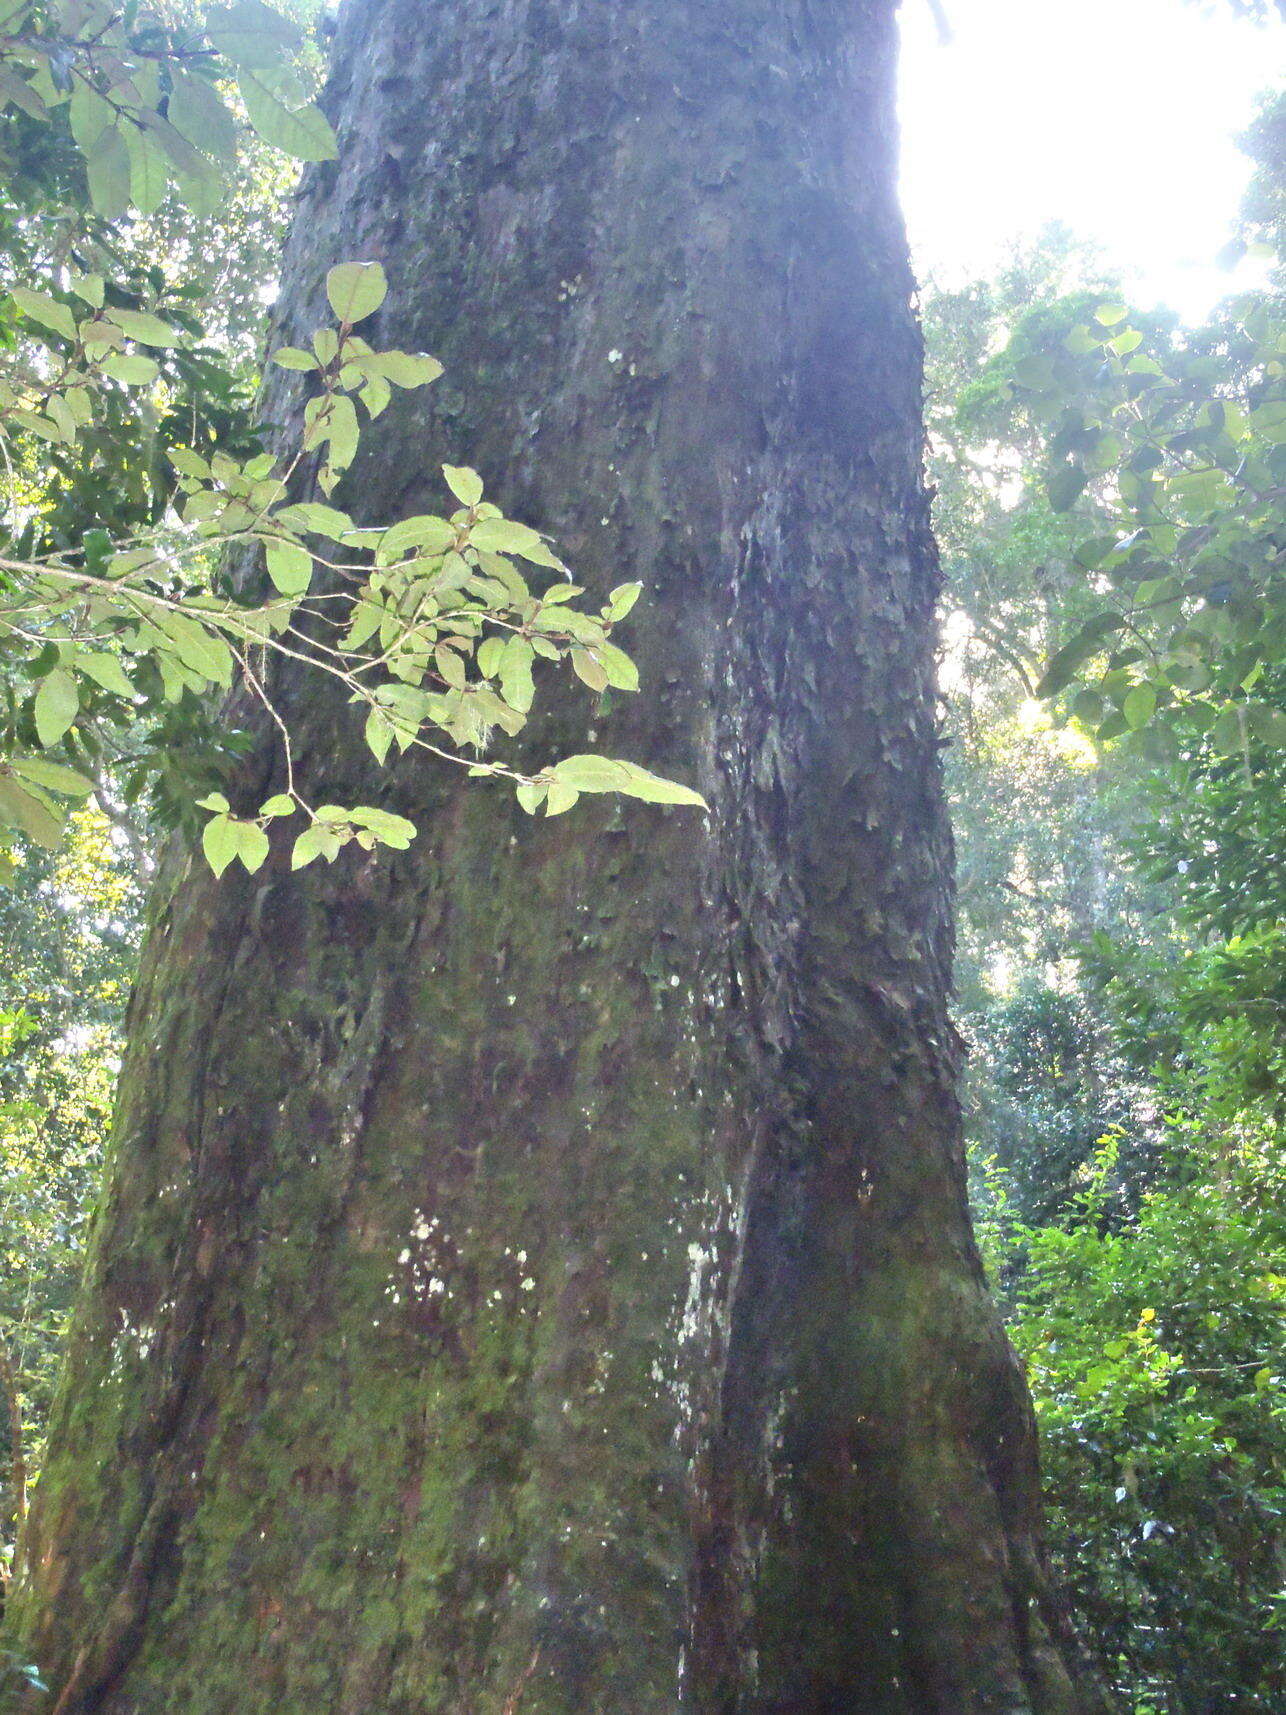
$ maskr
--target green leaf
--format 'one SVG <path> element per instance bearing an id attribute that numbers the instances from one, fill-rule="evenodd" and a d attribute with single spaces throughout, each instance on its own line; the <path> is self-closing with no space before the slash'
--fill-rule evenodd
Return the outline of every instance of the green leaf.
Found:
<path id="1" fill-rule="evenodd" d="M 339 541 L 353 528 L 351 517 L 343 511 L 320 502 L 298 502 L 284 508 L 274 515 L 274 522 L 292 530 L 303 530 Z"/>
<path id="2" fill-rule="evenodd" d="M 59 793 L 75 797 L 86 797 L 94 790 L 93 782 L 74 770 L 37 757 L 13 756 L 8 759 L 10 768 L 21 777 L 37 785 Z"/>
<path id="3" fill-rule="evenodd" d="M 521 807 L 529 814 L 534 815 L 546 798 L 549 789 L 547 784 L 537 781 L 521 783 L 516 790 L 516 797 Z"/>
<path id="4" fill-rule="evenodd" d="M 1251 733 L 1257 740 L 1277 747 L 1286 746 L 1286 712 L 1264 704 L 1251 704 L 1248 710 L 1248 723 Z"/>
<path id="5" fill-rule="evenodd" d="M 300 45 L 300 33 L 292 22 L 259 0 L 235 0 L 232 4 L 210 8 L 206 16 L 206 30 L 213 44 L 234 66 L 262 69 L 274 68 Z"/>
<path id="6" fill-rule="evenodd" d="M 1155 688 L 1148 684 L 1141 684 L 1132 688 L 1125 696 L 1122 705 L 1122 712 L 1130 728 L 1138 731 L 1147 725 L 1155 713 L 1157 700 Z"/>
<path id="7" fill-rule="evenodd" d="M 596 652 L 610 684 L 614 688 L 632 692 L 639 689 L 639 677 L 637 668 L 631 658 L 623 651 L 608 641 L 597 646 Z"/>
<path id="8" fill-rule="evenodd" d="M 36 91 L 32 89 L 26 81 L 9 68 L 0 65 L 0 104 L 16 106 L 30 117 L 38 121 L 47 119 L 49 110 Z"/>
<path id="9" fill-rule="evenodd" d="M 380 565 L 389 565 L 411 552 L 426 551 L 432 555 L 442 554 L 453 545 L 456 539 L 456 530 L 447 520 L 431 515 L 419 515 L 399 521 L 380 535 L 376 558 Z"/>
<path id="10" fill-rule="evenodd" d="M 106 354 L 99 367 L 108 377 L 126 385 L 145 385 L 155 381 L 159 375 L 159 368 L 154 360 L 139 354 L 114 352 Z"/>
<path id="11" fill-rule="evenodd" d="M 234 824 L 237 836 L 237 855 L 246 870 L 251 873 L 257 872 L 262 866 L 270 852 L 270 842 L 267 833 L 253 821 L 239 821 Z"/>
<path id="12" fill-rule="evenodd" d="M 210 468 L 206 461 L 191 449 L 182 447 L 172 447 L 167 450 L 167 456 L 176 469 L 183 474 L 197 478 L 202 481 L 209 481 L 211 474 Z"/>
<path id="13" fill-rule="evenodd" d="M 1250 422 L 1256 432 L 1273 445 L 1286 442 L 1286 400 L 1268 400 L 1250 413 Z"/>
<path id="14" fill-rule="evenodd" d="M 299 348 L 286 346 L 278 349 L 270 354 L 270 361 L 286 369 L 296 371 L 311 371 L 320 368 L 319 361 L 314 354 Z"/>
<path id="15" fill-rule="evenodd" d="M 69 307 L 45 293 L 22 287 L 12 287 L 11 296 L 26 316 L 40 325 L 71 340 L 76 338 L 76 322 Z"/>
<path id="16" fill-rule="evenodd" d="M 272 796 L 260 807 L 260 817 L 276 818 L 293 814 L 296 808 L 295 801 L 287 794 L 282 793 Z"/>
<path id="17" fill-rule="evenodd" d="M 200 78 L 186 74 L 176 68 L 171 71 L 172 87 L 167 106 L 168 119 L 178 132 L 195 146 L 219 161 L 229 165 L 235 162 L 237 149 L 237 128 L 234 118 L 210 84 Z"/>
<path id="18" fill-rule="evenodd" d="M 104 133 L 86 159 L 86 172 L 91 201 L 96 212 L 108 221 L 117 220 L 128 211 L 131 192 L 131 162 L 128 147 L 119 129 L 114 126 Z"/>
<path id="19" fill-rule="evenodd" d="M 74 77 L 68 108 L 69 120 L 73 137 L 82 154 L 88 157 L 94 153 L 105 132 L 115 124 L 116 114 L 110 102 L 83 76 Z"/>
<path id="20" fill-rule="evenodd" d="M 99 308 L 103 306 L 105 295 L 105 283 L 102 275 L 72 275 L 69 279 L 69 288 L 92 307 Z"/>
<path id="21" fill-rule="evenodd" d="M 292 869 L 297 870 L 307 865 L 320 855 L 332 863 L 344 843 L 333 828 L 321 822 L 316 822 L 298 836 L 295 842 L 292 853 Z"/>
<path id="22" fill-rule="evenodd" d="M 127 676 L 119 660 L 110 653 L 78 649 L 71 659 L 71 664 L 77 672 L 91 679 L 106 691 L 130 700 L 136 696 L 136 689 Z"/>
<path id="23" fill-rule="evenodd" d="M 130 338 L 140 343 L 154 347 L 165 348 L 179 346 L 182 338 L 180 333 L 160 318 L 149 312 L 113 307 L 106 312 L 106 316 Z"/>
<path id="24" fill-rule="evenodd" d="M 238 824 L 226 814 L 217 816 L 207 823 L 202 833 L 202 847 L 207 860 L 216 877 L 221 876 L 238 855 L 239 847 Z"/>
<path id="25" fill-rule="evenodd" d="M 498 675 L 502 694 L 509 705 L 520 713 L 526 713 L 531 707 L 534 697 L 534 685 L 532 674 L 533 651 L 531 645 L 525 638 L 515 635 L 507 640 L 499 664 Z"/>
<path id="26" fill-rule="evenodd" d="M 338 320 L 343 324 L 350 325 L 365 319 L 377 311 L 384 302 L 388 288 L 384 269 L 379 262 L 350 262 L 331 268 L 326 277 L 327 298 Z"/>
<path id="27" fill-rule="evenodd" d="M 353 824 L 367 828 L 374 834 L 379 842 L 395 849 L 406 849 L 417 834 L 416 825 L 407 818 L 379 808 L 367 806 L 357 806 L 348 813 Z"/>
<path id="28" fill-rule="evenodd" d="M 1222 710 L 1211 728 L 1210 737 L 1216 748 L 1226 754 L 1240 754 L 1244 748 L 1244 734 L 1242 722 L 1242 710 L 1240 705 L 1228 705 Z"/>
<path id="29" fill-rule="evenodd" d="M 343 470 L 350 464 L 356 453 L 360 438 L 360 428 L 355 407 L 351 399 L 342 395 L 337 395 L 332 398 L 327 424 L 327 438 L 329 442 L 329 464 L 337 470 Z"/>
<path id="30" fill-rule="evenodd" d="M 502 661 L 506 639 L 492 634 L 484 639 L 478 648 L 476 659 L 478 670 L 485 679 L 495 675 Z"/>
<path id="31" fill-rule="evenodd" d="M 1086 487 L 1089 473 L 1077 465 L 1065 464 L 1051 472 L 1047 481 L 1047 491 L 1051 506 L 1056 513 L 1069 510 Z"/>
<path id="32" fill-rule="evenodd" d="M 632 582 L 615 587 L 610 593 L 608 605 L 605 611 L 608 619 L 614 623 L 625 618 L 633 608 L 640 596 L 643 586 L 638 582 Z"/>
<path id="33" fill-rule="evenodd" d="M 58 814 L 44 799 L 26 790 L 11 776 L 0 774 L 0 820 L 18 829 L 37 843 L 49 849 L 55 849 L 61 841 L 63 826 Z"/>
<path id="34" fill-rule="evenodd" d="M 1107 635 L 1123 628 L 1125 621 L 1120 615 L 1107 613 L 1097 615 L 1054 654 L 1036 688 L 1036 696 L 1045 699 L 1056 694 L 1071 682 L 1080 666 L 1098 651 Z"/>
<path id="35" fill-rule="evenodd" d="M 42 681 L 37 691 L 34 704 L 34 716 L 37 734 L 41 744 L 47 748 L 57 744 L 73 724 L 79 711 L 79 695 L 73 678 L 65 669 L 55 668 Z"/>
<path id="36" fill-rule="evenodd" d="M 531 562 L 562 570 L 561 563 L 536 531 L 525 525 L 506 518 L 488 518 L 477 521 L 470 529 L 471 544 L 481 550 L 504 553 L 516 553 Z"/>
<path id="37" fill-rule="evenodd" d="M 131 125 L 123 132 L 129 163 L 129 194 L 134 207 L 145 216 L 154 213 L 164 199 L 170 180 L 169 162 L 147 133 Z"/>
<path id="38" fill-rule="evenodd" d="M 478 506 L 484 492 L 482 480 L 477 472 L 468 467 L 456 467 L 447 465 L 442 468 L 448 486 L 463 506 L 471 508 Z"/>
<path id="39" fill-rule="evenodd" d="M 706 808 L 704 799 L 692 789 L 654 774 L 634 764 L 621 760 L 592 755 L 576 755 L 559 762 L 550 772 L 550 777 L 582 792 L 599 793 L 614 792 L 651 802 L 688 805 Z"/>
<path id="40" fill-rule="evenodd" d="M 594 691 L 601 692 L 607 688 L 609 682 L 607 674 L 597 660 L 585 649 L 573 646 L 570 652 L 573 669 L 577 676 Z"/>
<path id="41" fill-rule="evenodd" d="M 385 762 L 395 734 L 395 728 L 379 710 L 374 708 L 369 711 L 365 727 L 365 739 L 369 749 L 381 765 Z"/>
<path id="42" fill-rule="evenodd" d="M 1125 320 L 1129 313 L 1128 307 L 1124 303 L 1114 302 L 1108 302 L 1098 307 L 1095 312 L 1095 318 L 1102 325 L 1106 327 L 1114 326 Z"/>
<path id="43" fill-rule="evenodd" d="M 378 354 L 376 360 L 383 375 L 396 386 L 408 389 L 430 384 L 441 376 L 444 367 L 437 359 L 426 354 L 413 354 L 400 351 L 392 351 Z"/>
<path id="44" fill-rule="evenodd" d="M 282 595 L 289 597 L 298 596 L 308 589 L 313 573 L 313 560 L 308 551 L 295 543 L 270 543 L 266 548 L 267 569 L 273 584 Z"/>
<path id="45" fill-rule="evenodd" d="M 337 158 L 335 137 L 329 122 L 317 107 L 309 105 L 294 110 L 280 99 L 265 79 L 255 70 L 243 67 L 238 78 L 241 95 L 252 126 L 264 141 L 295 159 L 307 162 L 318 162 Z"/>
<path id="46" fill-rule="evenodd" d="M 232 681 L 233 657 L 222 639 L 208 631 L 204 626 L 183 614 L 161 609 L 153 614 L 153 621 L 172 643 L 179 658 L 192 672 L 209 681 L 226 687 Z"/>

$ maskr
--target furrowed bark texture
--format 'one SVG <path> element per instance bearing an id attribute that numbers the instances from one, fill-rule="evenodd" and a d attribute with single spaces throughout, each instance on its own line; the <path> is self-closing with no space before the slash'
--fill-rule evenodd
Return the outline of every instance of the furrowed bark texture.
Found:
<path id="1" fill-rule="evenodd" d="M 380 257 L 393 283 L 374 342 L 435 351 L 448 376 L 380 418 L 345 492 L 367 518 L 440 507 L 442 459 L 477 464 L 508 511 L 549 531 L 592 586 L 642 578 L 650 597 L 629 631 L 646 687 L 608 712 L 548 684 L 533 754 L 599 747 L 699 784 L 713 814 L 591 802 L 554 822 L 531 822 L 494 788 L 418 766 L 381 788 L 340 710 L 304 682 L 284 687 L 322 799 L 384 791 L 423 828 L 410 853 L 223 881 L 172 852 L 155 897 L 107 1196 L 48 1461 L 24 1547 L 20 1618 L 62 1715 L 625 1715 L 1083 1711 L 1041 1572 L 1032 1423 L 1024 1386 L 985 1291 L 966 1210 L 948 997 L 950 853 L 939 784 L 933 675 L 935 566 L 920 466 L 919 346 L 894 183 L 894 18 L 885 0 L 355 0 L 341 16 L 330 95 L 342 156 L 307 179 L 285 266 L 281 335 L 299 342 L 325 320 L 323 273 L 336 259 Z M 298 419 L 288 380 L 269 414 Z"/>

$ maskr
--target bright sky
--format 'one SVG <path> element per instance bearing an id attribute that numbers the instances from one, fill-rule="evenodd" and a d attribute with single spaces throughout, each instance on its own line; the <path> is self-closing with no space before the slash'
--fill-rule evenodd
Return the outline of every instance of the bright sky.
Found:
<path id="1" fill-rule="evenodd" d="M 903 199 L 920 270 L 950 281 L 964 272 L 984 272 L 1012 243 L 1056 219 L 1100 246 L 1106 263 L 1122 268 L 1141 303 L 1166 301 L 1190 319 L 1200 317 L 1233 283 L 1212 261 L 1229 237 L 1249 168 L 1234 139 L 1252 117 L 1256 96 L 1286 78 L 1286 25 L 1260 26 L 1176 0 L 941 0 L 955 40 L 941 44 L 929 0 L 903 0 Z"/>

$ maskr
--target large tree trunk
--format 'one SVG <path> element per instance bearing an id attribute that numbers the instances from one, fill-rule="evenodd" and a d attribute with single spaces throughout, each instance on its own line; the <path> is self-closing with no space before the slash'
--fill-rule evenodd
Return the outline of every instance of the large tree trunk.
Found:
<path id="1" fill-rule="evenodd" d="M 447 380 L 380 419 L 347 493 L 373 516 L 437 506 L 440 460 L 473 463 L 598 586 L 641 577 L 651 599 L 630 633 L 645 692 L 602 716 L 568 693 L 532 740 L 543 755 L 595 745 L 700 784 L 713 814 L 602 804 L 532 823 L 494 788 L 409 769 L 394 797 L 423 827 L 411 852 L 221 882 L 172 852 L 153 907 L 106 1203 L 24 1560 L 18 1608 L 61 1715 L 577 1715 L 1068 1712 L 1092 1706 L 1068 1673 L 1042 1577 L 1032 1422 L 1023 1383 L 987 1297 L 966 1211 L 948 996 L 950 851 L 939 786 L 933 673 L 936 572 L 921 476 L 920 355 L 895 184 L 893 0 L 352 0 L 340 22 L 330 95 L 342 157 L 307 180 L 285 267 L 283 333 L 321 324 L 323 268 L 341 257 L 381 257 L 393 282 L 378 336 L 442 356 Z M 370 795 L 346 716 L 301 682 L 288 693 L 324 796 Z"/>

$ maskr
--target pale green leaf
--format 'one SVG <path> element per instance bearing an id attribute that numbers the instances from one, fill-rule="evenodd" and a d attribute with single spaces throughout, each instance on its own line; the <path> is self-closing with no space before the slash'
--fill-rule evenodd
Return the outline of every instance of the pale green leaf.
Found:
<path id="1" fill-rule="evenodd" d="M 516 553 L 531 562 L 561 570 L 561 563 L 536 531 L 513 520 L 502 518 L 487 518 L 474 523 L 470 531 L 470 541 L 477 548 L 493 552 Z"/>
<path id="2" fill-rule="evenodd" d="M 705 801 L 692 789 L 654 774 L 630 762 L 593 755 L 579 755 L 564 759 L 550 771 L 551 777 L 584 792 L 615 792 L 656 803 L 682 804 L 705 808 Z"/>
<path id="3" fill-rule="evenodd" d="M 216 876 L 221 876 L 238 855 L 239 840 L 237 823 L 226 814 L 217 816 L 207 823 L 202 833 L 202 847 L 207 860 Z"/>
<path id="4" fill-rule="evenodd" d="M 261 868 L 269 853 L 270 843 L 267 833 L 253 821 L 239 821 L 234 824 L 237 837 L 237 855 L 246 870 L 252 874 Z"/>
<path id="5" fill-rule="evenodd" d="M 323 856 L 332 863 L 344 843 L 332 828 L 318 822 L 302 832 L 295 841 L 292 853 L 292 869 L 297 870 L 305 866 L 319 856 Z"/>
<path id="6" fill-rule="evenodd" d="M 45 293 L 15 285 L 11 290 L 11 295 L 25 316 L 42 326 L 71 340 L 76 338 L 76 322 L 69 307 Z"/>
<path id="7" fill-rule="evenodd" d="M 269 544 L 266 548 L 267 569 L 273 584 L 280 593 L 288 597 L 298 596 L 308 589 L 313 573 L 313 558 L 305 549 L 294 543 L 283 542 Z"/>
<path id="8" fill-rule="evenodd" d="M 169 163 L 147 132 L 130 125 L 123 133 L 129 160 L 130 176 L 130 198 L 135 208 L 145 216 L 154 213 L 164 199 L 170 179 Z"/>
<path id="9" fill-rule="evenodd" d="M 579 790 L 565 782 L 554 779 L 549 786 L 545 813 L 550 817 L 563 813 L 573 807 L 579 799 Z"/>
<path id="10" fill-rule="evenodd" d="M 160 372 L 156 361 L 141 354 L 114 352 L 105 356 L 100 365 L 102 372 L 110 378 L 126 385 L 146 385 L 156 380 Z"/>
<path id="11" fill-rule="evenodd" d="M 608 605 L 605 611 L 608 619 L 614 623 L 626 617 L 632 609 L 640 596 L 643 585 L 637 581 L 615 587 L 610 593 Z"/>
<path id="12" fill-rule="evenodd" d="M 610 685 L 614 688 L 632 692 L 639 689 L 639 677 L 637 668 L 631 658 L 623 651 L 608 641 L 597 646 L 596 652 Z"/>
<path id="13" fill-rule="evenodd" d="M 300 348 L 287 346 L 278 349 L 271 353 L 271 361 L 288 370 L 301 371 L 311 371 L 319 368 L 319 361 L 313 354 Z"/>
<path id="14" fill-rule="evenodd" d="M 182 136 L 199 149 L 221 162 L 231 164 L 236 160 L 237 128 L 234 118 L 210 84 L 175 68 L 172 72 L 172 88 L 167 106 L 168 120 Z"/>
<path id="15" fill-rule="evenodd" d="M 0 65 L 0 105 L 15 105 L 32 118 L 41 122 L 48 118 L 48 108 L 37 92 L 12 69 Z"/>
<path id="16" fill-rule="evenodd" d="M 448 486 L 462 505 L 471 508 L 477 506 L 483 496 L 483 483 L 477 472 L 468 467 L 456 467 L 447 464 L 442 470 Z"/>
<path id="17" fill-rule="evenodd" d="M 114 323 L 130 338 L 146 345 L 162 348 L 174 347 L 181 343 L 182 335 L 170 325 L 150 312 L 113 307 L 106 312 L 107 317 Z"/>
<path id="18" fill-rule="evenodd" d="M 11 776 L 0 773 L 0 821 L 17 828 L 35 842 L 49 849 L 54 849 L 59 845 L 62 835 L 62 824 L 59 814 L 43 797 L 27 790 Z"/>
<path id="19" fill-rule="evenodd" d="M 573 646 L 571 650 L 571 663 L 577 676 L 594 691 L 600 692 L 607 688 L 609 682 L 607 674 L 593 655 L 583 648 Z"/>
<path id="20" fill-rule="evenodd" d="M 86 158 L 86 172 L 91 201 L 96 212 L 108 221 L 119 219 L 129 209 L 131 190 L 131 163 L 128 147 L 120 130 L 114 126 L 105 131 Z"/>
<path id="21" fill-rule="evenodd" d="M 264 141 L 295 159 L 307 162 L 318 162 L 335 158 L 337 153 L 334 134 L 328 120 L 317 107 L 310 105 L 295 109 L 282 101 L 259 72 L 242 66 L 238 81 L 243 101 L 252 126 Z"/>
<path id="22" fill-rule="evenodd" d="M 8 759 L 10 768 L 24 779 L 49 790 L 73 797 L 86 797 L 94 790 L 93 782 L 74 770 L 38 757 L 13 756 Z"/>
<path id="23" fill-rule="evenodd" d="M 1137 730 L 1147 725 L 1155 712 L 1157 699 L 1155 688 L 1147 684 L 1135 685 L 1125 696 L 1122 705 L 1122 712 L 1130 728 Z"/>
<path id="24" fill-rule="evenodd" d="M 79 708 L 79 695 L 72 675 L 63 668 L 55 668 L 41 682 L 34 700 L 34 716 L 38 739 L 43 746 L 51 747 L 59 742 L 75 721 Z"/>
<path id="25" fill-rule="evenodd" d="M 339 541 L 353 528 L 352 521 L 347 513 L 323 503 L 310 501 L 293 503 L 274 515 L 274 522 L 292 530 L 304 530 Z"/>
<path id="26" fill-rule="evenodd" d="M 527 713 L 534 699 L 534 684 L 532 674 L 533 651 L 531 645 L 525 638 L 515 635 L 506 641 L 499 665 L 498 673 L 501 690 L 505 700 L 516 712 Z"/>
<path id="27" fill-rule="evenodd" d="M 380 308 L 387 294 L 388 287 L 384 270 L 379 262 L 350 262 L 333 267 L 327 274 L 326 287 L 328 300 L 339 322 L 345 325 L 351 325 L 368 317 Z"/>
<path id="28" fill-rule="evenodd" d="M 399 351 L 391 351 L 377 354 L 375 360 L 382 374 L 396 386 L 408 389 L 430 384 L 441 376 L 444 367 L 437 359 L 426 354 L 415 354 Z"/>
<path id="29" fill-rule="evenodd" d="M 206 16 L 206 29 L 213 44 L 232 64 L 241 67 L 267 69 L 275 67 L 300 45 L 300 32 L 292 22 L 260 0 L 233 0 L 232 4 L 210 8 Z"/>

